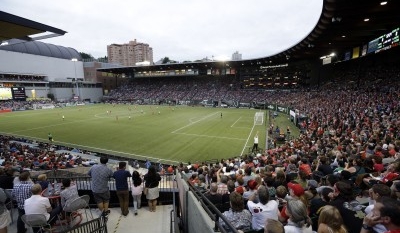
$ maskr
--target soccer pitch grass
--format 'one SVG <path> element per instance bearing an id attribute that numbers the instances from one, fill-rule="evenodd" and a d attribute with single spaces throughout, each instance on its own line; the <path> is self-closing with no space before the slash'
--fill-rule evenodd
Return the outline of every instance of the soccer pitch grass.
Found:
<path id="1" fill-rule="evenodd" d="M 250 109 L 207 108 L 201 107 L 177 106 L 115 105 L 105 104 L 90 105 L 31 111 L 21 111 L 0 114 L 0 131 L 5 134 L 46 142 L 48 133 L 52 133 L 55 144 L 87 150 L 143 160 L 147 159 L 173 164 L 213 160 L 216 159 L 236 157 L 248 153 L 253 144 L 253 136 L 259 131 L 259 147 L 265 148 L 266 134 L 266 115 L 262 125 L 254 125 L 254 116 L 256 112 L 261 110 Z"/>

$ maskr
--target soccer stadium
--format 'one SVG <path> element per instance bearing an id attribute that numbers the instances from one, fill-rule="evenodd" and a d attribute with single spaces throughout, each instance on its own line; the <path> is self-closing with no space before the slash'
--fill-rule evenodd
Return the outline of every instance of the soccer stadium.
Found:
<path id="1" fill-rule="evenodd" d="M 400 51 L 399 43 L 400 1 L 324 0 L 320 17 L 313 30 L 296 44 L 274 55 L 246 60 L 191 62 L 151 65 L 126 66 L 104 65 L 95 69 L 107 79 L 104 83 L 84 77 L 89 65 L 76 49 L 42 42 L 45 37 L 33 38 L 34 34 L 46 32 L 52 36 L 63 36 L 66 31 L 19 16 L 0 11 L 0 156 L 0 232 L 114 232 L 145 231 L 179 233 L 222 232 L 349 232 L 399 232 L 400 198 Z M 378 211 L 383 221 L 375 221 L 371 214 Z"/>

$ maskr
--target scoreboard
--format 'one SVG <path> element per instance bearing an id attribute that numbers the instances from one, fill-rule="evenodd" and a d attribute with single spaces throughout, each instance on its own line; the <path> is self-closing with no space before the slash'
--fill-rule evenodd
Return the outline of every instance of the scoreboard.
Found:
<path id="1" fill-rule="evenodd" d="M 396 28 L 390 32 L 375 39 L 368 43 L 368 48 L 367 53 L 373 53 L 371 52 L 377 53 L 383 50 L 389 49 L 393 47 L 395 47 L 399 45 L 399 28 Z"/>
<path id="2" fill-rule="evenodd" d="M 12 87 L 11 90 L 13 99 L 16 100 L 20 100 L 24 101 L 26 100 L 25 87 Z"/>

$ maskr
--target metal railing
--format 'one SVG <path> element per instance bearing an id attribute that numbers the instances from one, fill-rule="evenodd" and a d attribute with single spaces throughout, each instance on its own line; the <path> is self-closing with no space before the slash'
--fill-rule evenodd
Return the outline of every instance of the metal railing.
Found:
<path id="1" fill-rule="evenodd" d="M 101 217 L 82 223 L 77 226 L 73 227 L 72 228 L 60 231 L 56 231 L 59 233 L 107 233 L 107 219 L 103 216 L 101 216 Z"/>
<path id="2" fill-rule="evenodd" d="M 66 171 L 60 172 L 61 171 L 53 172 L 51 171 L 47 173 L 48 178 L 46 179 L 51 183 L 61 183 L 64 178 L 68 178 L 72 180 L 76 184 L 78 191 L 79 195 L 89 195 L 91 198 L 90 205 L 95 206 L 93 195 L 91 189 L 91 177 L 86 175 L 78 174 L 71 174 Z M 158 199 L 159 204 L 167 205 L 173 203 L 173 192 L 177 192 L 176 185 L 174 188 L 174 179 L 175 175 L 170 173 L 160 175 L 162 180 L 159 183 L 160 195 Z M 119 202 L 116 193 L 116 184 L 114 179 L 110 177 L 108 184 L 110 191 L 111 196 L 110 201 L 110 207 L 119 206 Z M 128 177 L 128 182 L 129 190 L 130 192 L 133 185 L 132 179 Z M 142 202 L 145 206 L 147 203 L 146 196 L 142 194 Z M 130 194 L 130 205 L 133 205 L 133 200 Z M 144 186 L 144 183 L 141 184 Z"/>
<path id="3" fill-rule="evenodd" d="M 223 233 L 231 232 L 236 233 L 240 232 L 230 223 L 230 221 L 225 218 L 215 205 L 211 202 L 204 196 L 202 192 L 197 189 L 189 182 L 187 182 L 189 186 L 189 191 L 191 191 L 199 202 L 200 202 L 202 206 L 208 215 L 214 223 L 214 231 L 219 231 Z M 219 219 L 223 219 L 222 220 L 225 224 L 226 228 L 222 227 L 220 223 L 219 224 Z"/>

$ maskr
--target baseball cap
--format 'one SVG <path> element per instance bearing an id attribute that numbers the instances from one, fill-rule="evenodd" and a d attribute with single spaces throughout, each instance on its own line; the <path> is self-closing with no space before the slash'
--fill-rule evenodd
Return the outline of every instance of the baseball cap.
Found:
<path id="1" fill-rule="evenodd" d="M 307 186 L 310 188 L 317 188 L 318 186 L 318 184 L 316 180 L 308 180 L 307 182 Z"/>
<path id="2" fill-rule="evenodd" d="M 245 193 L 244 192 L 244 188 L 242 186 L 238 186 L 235 190 L 237 192 L 241 194 Z"/>
<path id="3" fill-rule="evenodd" d="M 248 187 L 253 190 L 257 187 L 258 184 L 257 183 L 255 180 L 249 180 L 248 183 Z"/>
<path id="4" fill-rule="evenodd" d="M 304 188 L 299 184 L 291 182 L 290 183 L 289 181 L 288 186 L 289 191 L 290 189 L 293 190 L 294 195 L 299 196 L 303 195 L 305 191 L 304 192 Z"/>

